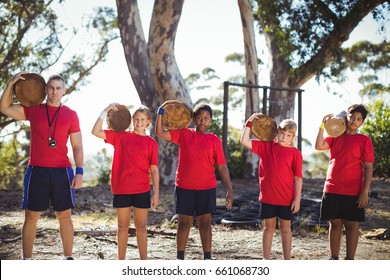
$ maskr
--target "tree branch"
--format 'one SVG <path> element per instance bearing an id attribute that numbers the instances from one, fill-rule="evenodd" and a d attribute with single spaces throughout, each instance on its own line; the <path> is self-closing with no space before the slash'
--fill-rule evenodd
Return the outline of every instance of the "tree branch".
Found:
<path id="1" fill-rule="evenodd" d="M 325 40 L 324 38 L 324 43 L 321 49 L 309 60 L 298 68 L 293 70 L 289 84 L 295 85 L 295 87 L 299 87 L 305 83 L 324 68 L 328 64 L 336 59 L 336 55 L 343 43 L 349 39 L 349 36 L 352 31 L 366 15 L 367 15 L 376 7 L 383 3 L 383 0 L 358 0 L 354 6 L 345 17 L 341 18 L 335 26 L 333 30 Z"/>

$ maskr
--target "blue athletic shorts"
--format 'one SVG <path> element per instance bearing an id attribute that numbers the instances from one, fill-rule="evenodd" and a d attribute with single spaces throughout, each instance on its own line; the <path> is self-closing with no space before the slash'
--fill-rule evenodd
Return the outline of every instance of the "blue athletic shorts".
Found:
<path id="1" fill-rule="evenodd" d="M 189 190 L 181 188 L 177 186 L 175 188 L 175 195 L 176 213 L 191 216 L 199 216 L 210 213 L 214 213 L 216 210 L 216 188 L 209 189 L 205 190 Z"/>
<path id="2" fill-rule="evenodd" d="M 48 209 L 50 205 L 52 206 L 55 211 L 62 211 L 74 208 L 75 204 L 75 196 L 74 194 L 75 190 L 70 186 L 73 180 L 74 174 L 71 167 L 65 168 L 54 168 L 29 166 L 25 174 L 24 181 L 24 192 L 22 204 L 22 209 L 26 209 L 34 211 L 43 211 Z"/>
<path id="3" fill-rule="evenodd" d="M 324 193 L 322 198 L 320 218 L 321 220 L 325 220 L 340 219 L 352 221 L 363 222 L 365 221 L 365 208 L 358 208 L 357 202 L 358 196 L 352 196 L 336 194 L 328 193 Z"/>
<path id="4" fill-rule="evenodd" d="M 113 203 L 113 207 L 116 208 L 124 208 L 134 206 L 132 207 L 141 208 L 150 208 L 151 204 L 150 199 L 151 199 L 150 195 L 150 191 L 148 191 L 143 193 L 137 194 L 114 194 Z"/>
<path id="5" fill-rule="evenodd" d="M 273 218 L 278 217 L 281 219 L 286 220 L 293 220 L 294 216 L 293 212 L 292 214 L 291 206 L 283 206 L 270 204 L 264 203 L 260 203 L 260 218 L 265 219 Z"/>

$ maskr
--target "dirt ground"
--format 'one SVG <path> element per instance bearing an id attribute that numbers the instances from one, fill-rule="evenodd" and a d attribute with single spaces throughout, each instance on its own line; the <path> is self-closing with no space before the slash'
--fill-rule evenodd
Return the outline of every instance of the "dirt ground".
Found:
<path id="1" fill-rule="evenodd" d="M 234 180 L 233 187 L 235 202 L 234 213 L 227 213 L 220 206 L 214 218 L 213 233 L 213 259 L 225 260 L 261 259 L 262 230 L 260 221 L 256 216 L 258 188 L 257 181 Z M 109 185 L 99 185 L 92 187 L 84 187 L 76 192 L 76 207 L 73 211 L 73 217 L 75 232 L 73 257 L 79 260 L 116 260 L 116 216 L 111 204 L 112 197 Z M 327 224 L 318 222 L 319 201 L 324 179 L 304 179 L 303 194 L 301 209 L 293 223 L 293 239 L 292 258 L 296 260 L 326 260 L 329 256 L 327 233 Z M 366 222 L 361 224 L 361 230 L 356 258 L 362 260 L 390 260 L 390 181 L 375 180 L 372 185 L 369 206 L 366 211 Z M 176 259 L 175 238 L 176 228 L 173 203 L 173 186 L 161 186 L 160 206 L 154 212 L 150 211 L 148 223 L 148 258 L 158 260 Z M 21 241 L 20 234 L 23 221 L 23 212 L 19 209 L 22 191 L 0 191 L 0 260 L 20 259 L 21 251 Z M 33 258 L 43 260 L 62 259 L 62 249 L 58 231 L 58 224 L 51 210 L 43 213 L 38 225 L 38 229 Z M 191 230 L 186 252 L 186 259 L 203 259 L 198 230 L 195 225 Z M 129 238 L 127 259 L 138 259 L 138 254 L 134 230 L 131 226 L 129 230 Z M 281 238 L 277 230 L 273 240 L 272 259 L 282 259 Z M 219 184 L 217 189 L 219 206 L 224 204 L 225 188 Z M 340 258 L 345 256 L 345 238 L 343 238 Z"/>

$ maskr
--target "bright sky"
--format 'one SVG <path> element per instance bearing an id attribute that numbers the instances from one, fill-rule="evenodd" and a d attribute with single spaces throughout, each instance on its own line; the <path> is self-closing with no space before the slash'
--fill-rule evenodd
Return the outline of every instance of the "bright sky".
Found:
<path id="1" fill-rule="evenodd" d="M 208 67 L 215 69 L 221 83 L 242 70 L 232 63 L 225 63 L 224 59 L 226 55 L 236 52 L 243 53 L 243 37 L 238 5 L 236 0 L 185 0 L 183 11 L 176 37 L 175 50 L 175 56 L 183 77 L 187 76 L 191 73 L 200 73 L 203 68 Z M 109 103 L 116 102 L 127 105 L 139 105 L 140 103 L 126 64 L 121 43 L 117 40 L 110 45 L 110 50 L 106 62 L 95 68 L 86 86 L 81 87 L 79 92 L 73 93 L 65 103 L 78 112 L 82 128 L 85 151 L 85 155 L 94 155 L 103 148 L 108 148 L 107 144 L 93 136 L 90 132 L 99 114 Z M 314 144 L 317 130 L 323 116 L 328 113 L 337 113 L 345 109 L 349 104 L 361 102 L 360 98 L 355 95 L 346 102 L 329 94 L 325 85 L 319 86 L 312 80 L 302 87 L 305 91 L 303 95 L 303 111 L 302 136 Z M 58 8 L 57 14 L 65 19 L 63 24 L 76 27 L 80 24 L 83 15 L 90 14 L 94 6 L 102 5 L 116 7 L 115 0 L 99 0 L 89 1 L 67 0 L 65 4 Z M 363 39 L 378 42 L 381 38 L 376 33 L 376 27 L 371 19 L 366 19 L 350 37 L 348 45 L 355 41 Z M 145 37 L 148 38 L 148 29 L 154 0 L 138 1 Z M 257 52 L 260 59 L 265 60 L 266 48 L 264 42 L 257 39 Z M 266 68 L 260 75 L 260 85 L 268 85 L 269 72 Z M 354 85 L 346 85 L 340 90 L 344 92 L 358 92 Z M 218 92 L 212 91 L 210 96 Z M 193 96 L 193 101 L 198 98 Z"/>

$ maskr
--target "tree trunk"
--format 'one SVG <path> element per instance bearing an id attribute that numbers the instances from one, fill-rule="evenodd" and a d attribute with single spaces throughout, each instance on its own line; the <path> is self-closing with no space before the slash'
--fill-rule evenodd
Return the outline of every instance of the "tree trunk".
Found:
<path id="1" fill-rule="evenodd" d="M 179 100 L 186 103 L 192 107 L 192 102 L 187 88 L 186 87 L 177 65 L 174 54 L 174 47 L 175 37 L 183 6 L 185 0 L 156 0 L 154 5 L 149 34 L 149 41 L 146 43 L 141 23 L 137 2 L 136 0 L 117 0 L 118 18 L 118 24 L 120 31 L 126 59 L 130 73 L 142 104 L 149 107 L 154 113 L 164 101 L 172 99 Z M 161 182 L 165 185 L 173 182 L 176 176 L 178 149 L 177 145 L 158 139 L 159 145 L 159 167 Z"/>
<path id="2" fill-rule="evenodd" d="M 286 87 L 290 87 L 288 78 L 291 67 L 285 59 L 280 53 L 278 43 L 274 38 L 273 34 L 265 32 L 265 37 L 267 45 L 269 51 L 271 56 L 270 67 L 270 87 L 278 87 L 276 88 Z M 268 115 L 275 119 L 278 125 L 284 118 L 294 117 L 294 107 L 295 93 L 283 91 L 270 90 L 268 100 L 269 100 L 267 109 Z M 260 22 L 261 26 L 263 24 Z"/>
<path id="3" fill-rule="evenodd" d="M 246 74 L 246 83 L 256 85 L 258 84 L 258 71 L 257 54 L 255 44 L 254 21 L 250 0 L 238 0 L 243 30 Z M 259 160 L 258 156 L 253 154 L 250 150 L 244 148 L 243 165 L 243 174 L 244 178 L 256 178 Z M 246 100 L 245 119 L 247 119 L 254 113 L 260 112 L 260 101 L 259 90 L 256 88 L 246 88 Z"/>
<path id="4" fill-rule="evenodd" d="M 152 73 L 153 84 L 158 94 L 161 103 L 167 100 L 174 99 L 182 101 L 191 106 L 192 104 L 191 98 L 188 90 L 182 77 L 175 59 L 174 52 L 174 46 L 178 24 L 181 16 L 184 0 L 161 0 L 159 1 L 155 1 L 150 27 L 149 36 L 148 51 L 150 59 L 150 66 Z"/>
<path id="5" fill-rule="evenodd" d="M 129 71 L 135 87 L 138 93 L 141 103 L 148 107 L 153 111 L 156 111 L 159 105 L 158 102 L 157 94 L 153 86 L 149 59 L 147 52 L 147 43 L 146 43 L 139 13 L 138 5 L 136 0 L 117 0 L 118 20 L 118 25 L 121 35 L 123 48 Z"/>
<path id="6" fill-rule="evenodd" d="M 192 108 L 192 102 L 188 90 L 182 77 L 175 59 L 174 52 L 174 46 L 178 24 L 181 16 L 184 0 L 162 0 L 155 1 L 149 33 L 148 53 L 150 58 L 150 65 L 153 83 L 158 95 L 160 103 L 172 99 L 179 100 L 187 104 Z M 174 181 L 178 162 L 178 146 L 169 142 L 163 140 L 159 140 L 160 149 L 159 150 L 159 168 L 163 184 L 168 184 Z"/>

